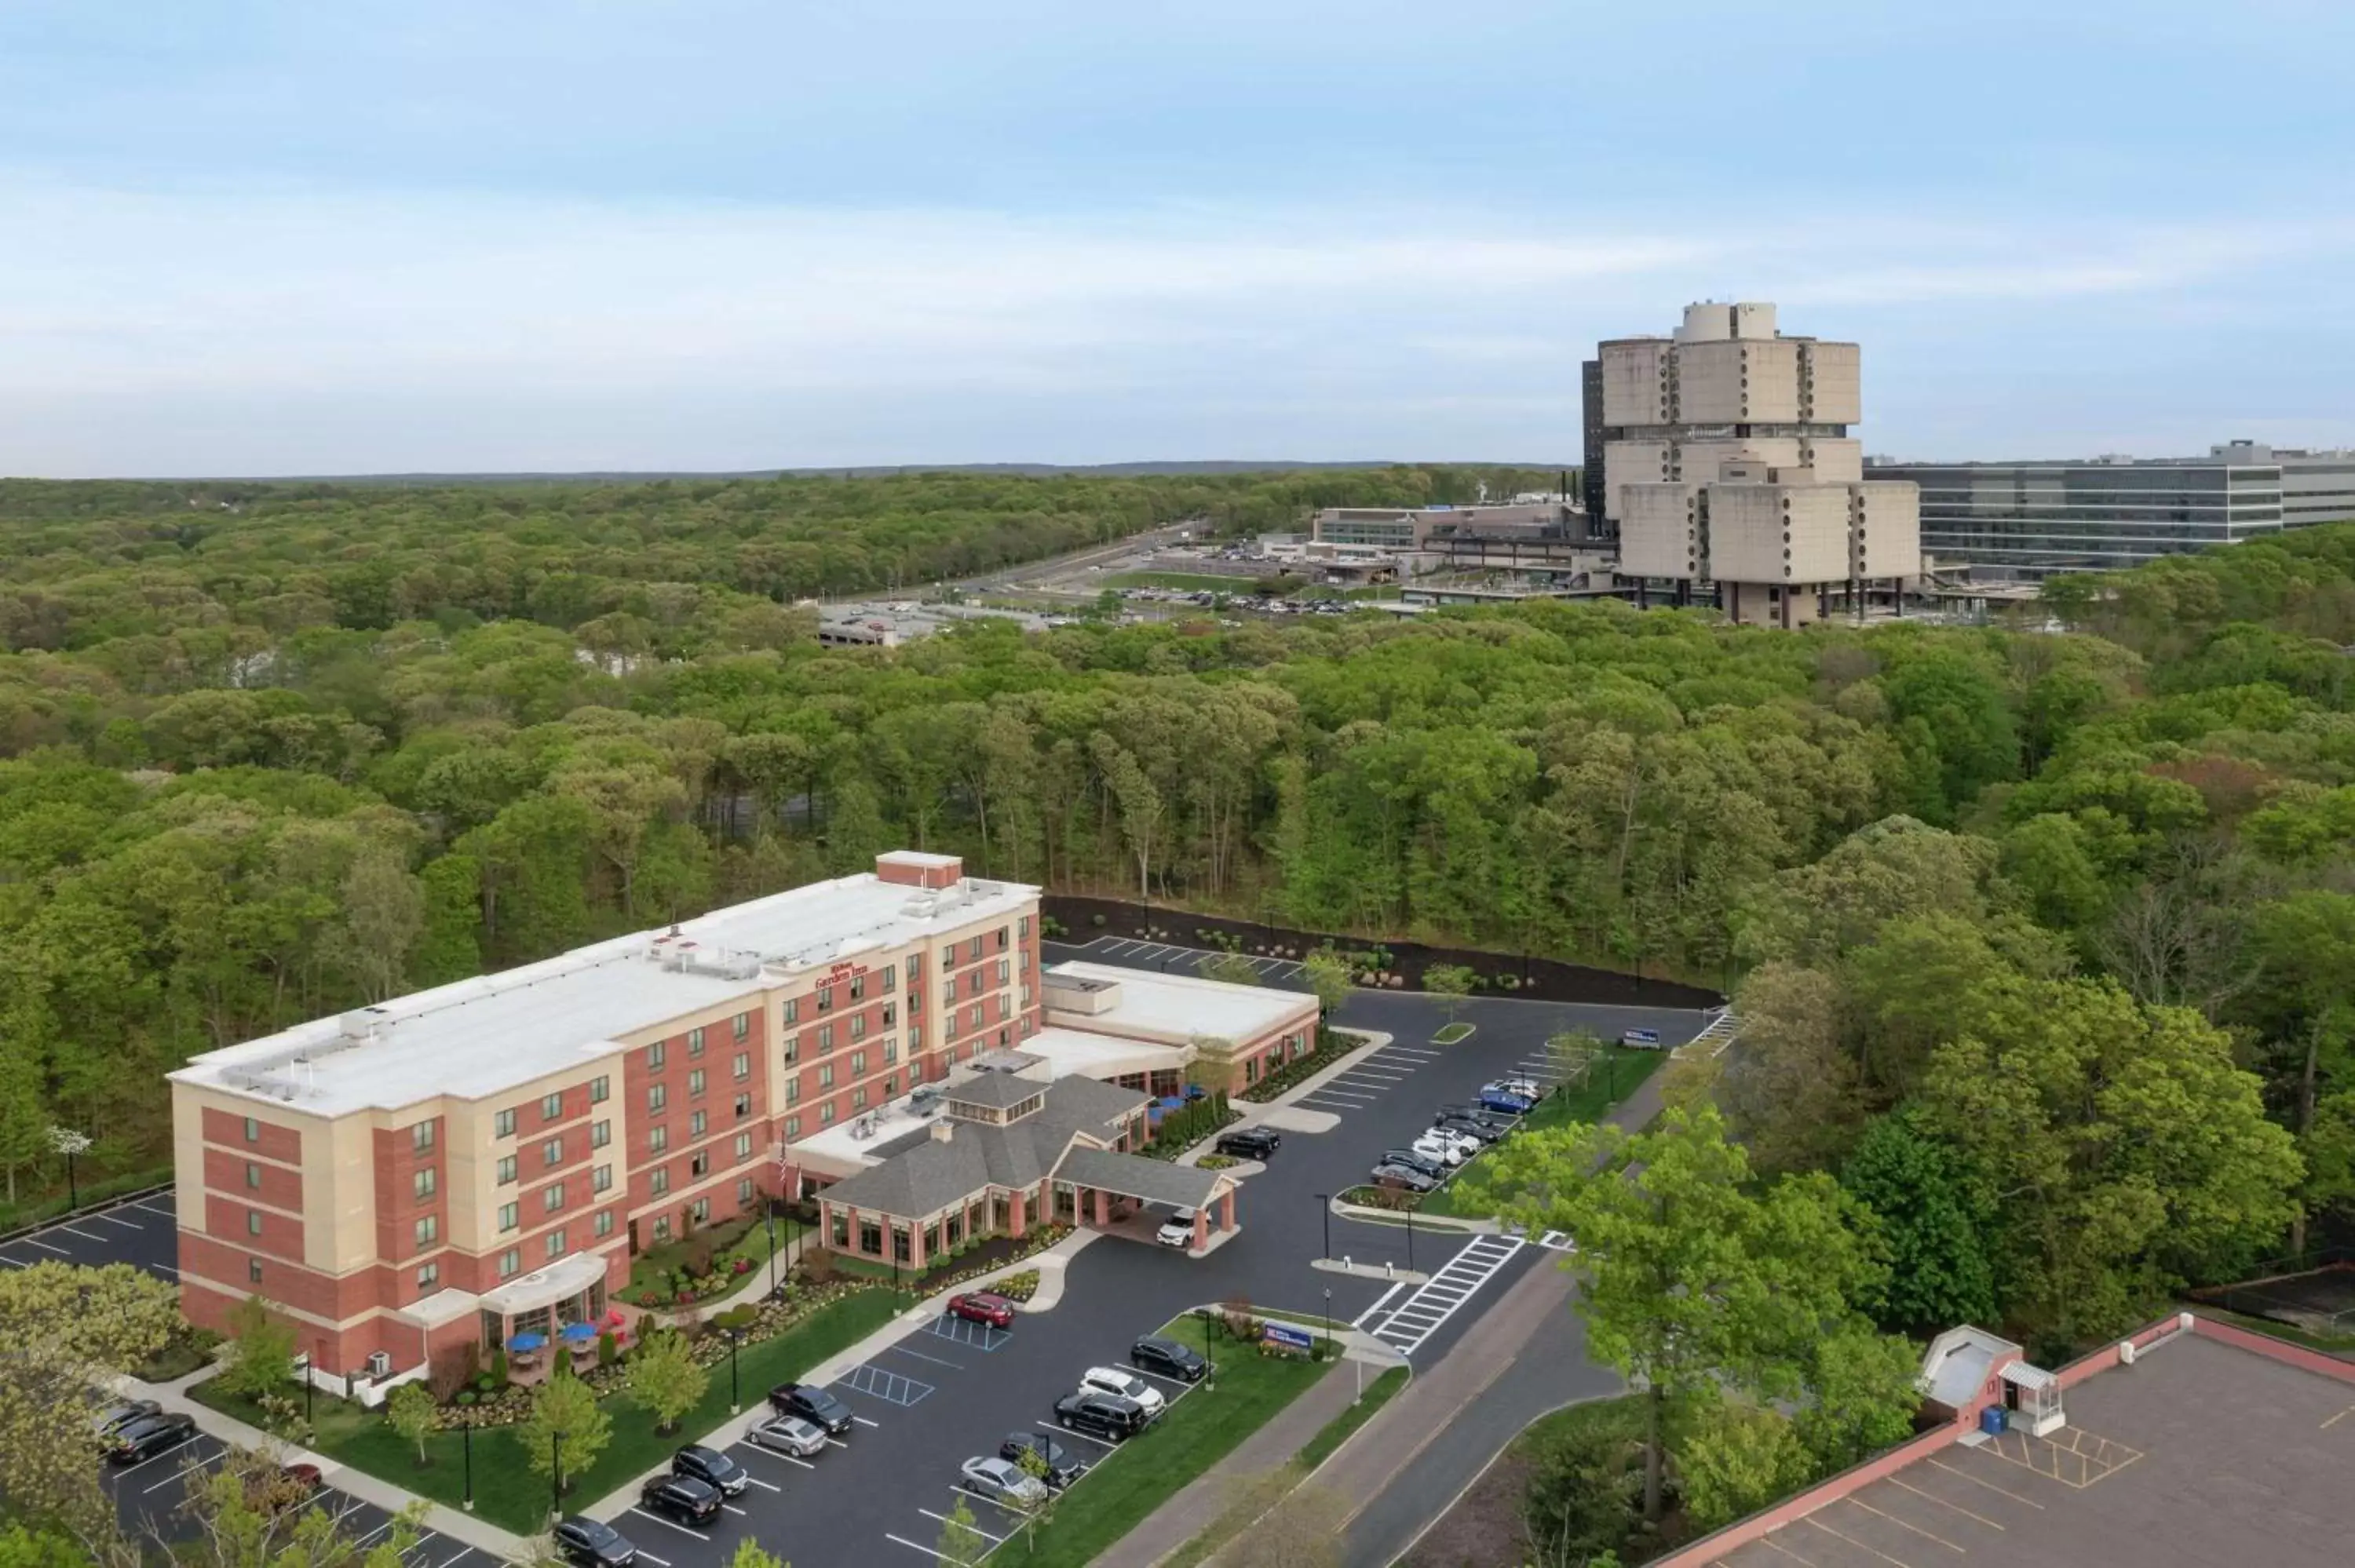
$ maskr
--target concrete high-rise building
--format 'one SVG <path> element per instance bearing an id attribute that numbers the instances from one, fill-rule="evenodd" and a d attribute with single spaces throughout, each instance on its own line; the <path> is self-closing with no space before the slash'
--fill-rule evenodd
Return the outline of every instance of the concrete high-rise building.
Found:
<path id="1" fill-rule="evenodd" d="M 1873 585 L 1894 585 L 1921 571 L 1917 493 L 1911 483 L 1863 480 L 1861 445 L 1847 432 L 1861 418 L 1859 345 L 1779 334 L 1773 304 L 1704 302 L 1689 306 L 1675 335 L 1604 341 L 1588 376 L 1590 446 L 1594 439 L 1593 398 L 1600 397 L 1600 492 L 1604 514 L 1621 537 L 1620 576 L 1669 581 L 1679 601 L 1711 588 L 1731 618 L 1743 622 L 1793 626 L 1822 617 L 1835 590 L 1855 604 Z"/>

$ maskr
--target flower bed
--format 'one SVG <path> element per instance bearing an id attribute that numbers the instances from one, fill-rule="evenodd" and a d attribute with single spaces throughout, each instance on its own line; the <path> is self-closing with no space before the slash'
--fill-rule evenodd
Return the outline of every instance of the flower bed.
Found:
<path id="1" fill-rule="evenodd" d="M 1197 1168 L 1208 1171 L 1216 1171 L 1232 1168 L 1241 1162 L 1235 1158 L 1225 1154 L 1214 1153 L 1204 1157 L 1196 1162 Z"/>
<path id="2" fill-rule="evenodd" d="M 1041 1272 L 1037 1269 L 1028 1269 L 1006 1277 L 988 1287 L 993 1293 L 1018 1303 L 1028 1302 L 1035 1295 L 1041 1281 Z"/>
<path id="3" fill-rule="evenodd" d="M 1347 1190 L 1338 1195 L 1341 1202 L 1365 1207 L 1401 1212 L 1419 1208 L 1423 1195 L 1405 1189 L 1369 1185 L 1359 1185 Z"/>
<path id="4" fill-rule="evenodd" d="M 1071 1234 L 1069 1225 L 1047 1224 L 1029 1230 L 1022 1238 L 991 1237 L 978 1245 L 989 1255 L 965 1264 L 951 1263 L 931 1268 L 922 1277 L 913 1277 L 903 1267 L 897 1272 L 902 1287 L 922 1294 L 959 1286 L 1052 1246 Z M 813 1277 L 830 1277 L 835 1271 L 864 1282 L 892 1279 L 894 1272 L 890 1263 L 829 1251 L 807 1255 L 814 1266 Z"/>
<path id="5" fill-rule="evenodd" d="M 1246 1097 L 1263 1104 L 1286 1092 L 1367 1043 L 1367 1037 L 1358 1033 L 1329 1028 L 1319 1028 L 1316 1048 L 1264 1076 L 1249 1089 Z"/>

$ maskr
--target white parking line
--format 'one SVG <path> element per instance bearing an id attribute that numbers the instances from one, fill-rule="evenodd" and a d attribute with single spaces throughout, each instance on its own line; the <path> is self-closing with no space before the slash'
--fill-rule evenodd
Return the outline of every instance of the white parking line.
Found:
<path id="1" fill-rule="evenodd" d="M 1480 1237 L 1465 1245 L 1438 1273 L 1475 1276 L 1471 1284 L 1441 1283 L 1436 1277 L 1421 1287 L 1372 1333 L 1403 1355 L 1410 1355 L 1451 1318 L 1519 1251 L 1524 1244 L 1517 1238 Z"/>
<path id="2" fill-rule="evenodd" d="M 945 1561 L 942 1554 L 932 1548 L 923 1546 L 887 1532 L 886 1539 L 899 1544 L 920 1552 L 938 1561 Z"/>
<path id="3" fill-rule="evenodd" d="M 91 1216 L 93 1219 L 113 1224 L 119 1226 L 135 1231 L 142 1231 L 145 1228 L 133 1222 L 123 1220 L 109 1213 L 101 1213 Z"/>
<path id="4" fill-rule="evenodd" d="M 756 1486 L 773 1492 L 782 1493 L 782 1488 L 759 1478 L 747 1476 L 746 1479 L 750 1485 Z"/>
<path id="5" fill-rule="evenodd" d="M 25 1240 L 30 1245 L 39 1247 L 62 1256 L 71 1255 L 64 1249 L 50 1245 L 36 1237 L 26 1237 Z"/>
<path id="6" fill-rule="evenodd" d="M 1181 1389 L 1189 1389 L 1194 1385 L 1187 1380 L 1155 1372 L 1136 1366 L 1132 1363 L 1116 1363 L 1126 1370 L 1143 1376 L 1169 1383 Z"/>
<path id="7" fill-rule="evenodd" d="M 657 1568 L 673 1568 L 669 1562 L 653 1554 L 641 1547 L 637 1552 L 638 1557 L 646 1562 L 655 1564 Z"/>
<path id="8" fill-rule="evenodd" d="M 902 1353 L 939 1365 L 960 1370 L 964 1364 L 932 1356 L 910 1349 L 903 1343 L 895 1343 L 885 1348 L 899 1351 Z"/>
<path id="9" fill-rule="evenodd" d="M 1333 1083 L 1357 1077 L 1382 1079 L 1394 1083 L 1412 1075 L 1413 1069 L 1359 1065 L 1334 1076 Z"/>
<path id="10" fill-rule="evenodd" d="M 158 1263 L 148 1266 L 172 1276 L 176 1278 L 179 1277 L 179 1272 L 174 1266 Z"/>
<path id="11" fill-rule="evenodd" d="M 868 1418 L 854 1416 L 854 1420 L 858 1424 L 872 1428 L 879 1428 L 879 1424 Z"/>
<path id="12" fill-rule="evenodd" d="M 179 1470 L 175 1471 L 160 1481 L 143 1489 L 143 1495 L 149 1495 L 168 1486 L 185 1482 L 187 1478 L 187 1466 Z M 206 1469 L 221 1456 L 216 1455 L 197 1459 L 192 1467 L 198 1470 Z"/>
<path id="13" fill-rule="evenodd" d="M 438 1538 L 434 1532 L 429 1530 L 422 1534 L 420 1539 L 399 1554 L 400 1560 L 406 1560 L 410 1552 L 421 1551 L 427 1544 Z M 424 1559 L 421 1557 L 418 1563 L 422 1563 Z"/>
<path id="14" fill-rule="evenodd" d="M 474 1547 L 464 1547 L 460 1552 L 438 1564 L 435 1568 L 453 1568 L 453 1565 L 462 1561 L 473 1552 Z"/>
<path id="15" fill-rule="evenodd" d="M 62 1224 L 51 1229 L 56 1230 L 62 1230 L 69 1234 L 103 1245 L 109 1240 L 101 1234 L 79 1229 L 69 1224 Z"/>
<path id="16" fill-rule="evenodd" d="M 20 1260 L 11 1257 L 0 1256 L 0 1263 L 5 1263 L 12 1266 L 22 1268 L 27 1268 L 32 1266 Z"/>
<path id="17" fill-rule="evenodd" d="M 378 1537 L 389 1531 L 396 1520 L 390 1516 L 386 1520 L 357 1541 L 354 1544 L 360 1547 L 366 1547 Z"/>
<path id="18" fill-rule="evenodd" d="M 1002 1544 L 1006 1538 L 993 1535 L 975 1525 L 970 1525 L 975 1533 L 996 1544 Z M 949 1518 L 920 1507 L 918 1512 L 943 1524 L 950 1523 Z M 975 1499 L 986 1502 L 995 1501 L 975 1493 Z"/>
<path id="19" fill-rule="evenodd" d="M 1407 1287 L 1406 1282 L 1400 1282 L 1392 1285 L 1387 1292 L 1350 1323 L 1353 1329 L 1359 1328 L 1370 1318 L 1377 1314 L 1398 1292 Z"/>
<path id="20" fill-rule="evenodd" d="M 741 1517 L 749 1517 L 745 1510 L 735 1505 L 723 1502 L 722 1507 L 725 1510 L 738 1515 Z"/>
<path id="21" fill-rule="evenodd" d="M 1426 1060 L 1438 1058 L 1447 1054 L 1441 1050 L 1421 1047 L 1412 1047 L 1400 1044 L 1391 1044 L 1373 1054 L 1376 1057 L 1393 1054 L 1423 1058 Z"/>
<path id="22" fill-rule="evenodd" d="M 695 1539 L 707 1542 L 710 1539 L 708 1535 L 634 1506 L 630 1506 L 627 1511 Z"/>
<path id="23" fill-rule="evenodd" d="M 815 1469 L 815 1465 L 798 1457 L 773 1451 L 760 1445 L 746 1444 L 741 1446 L 745 1451 L 794 1465 L 805 1469 Z"/>
<path id="24" fill-rule="evenodd" d="M 117 1472 L 118 1478 L 126 1477 L 163 1458 L 182 1453 L 185 1449 L 201 1440 L 197 1435 L 192 1433 L 189 1436 L 176 1444 L 130 1466 Z"/>
<path id="25" fill-rule="evenodd" d="M 176 1206 L 156 1208 L 151 1200 L 142 1200 L 126 1206 L 143 1209 L 177 1221 Z"/>
<path id="26" fill-rule="evenodd" d="M 1058 1436 L 1092 1442 L 1108 1449 L 1117 1449 L 1120 1446 L 1118 1442 L 1071 1428 L 1058 1428 Z"/>
<path id="27" fill-rule="evenodd" d="M 1365 1088 L 1354 1086 L 1347 1089 L 1335 1089 L 1328 1086 L 1320 1086 L 1311 1097 L 1321 1097 L 1329 1096 L 1335 1097 L 1357 1097 L 1369 1102 L 1379 1097 L 1379 1092 Z"/>

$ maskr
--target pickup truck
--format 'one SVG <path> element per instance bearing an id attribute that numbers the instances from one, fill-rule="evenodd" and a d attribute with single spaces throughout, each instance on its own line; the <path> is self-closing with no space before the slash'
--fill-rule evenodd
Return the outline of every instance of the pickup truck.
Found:
<path id="1" fill-rule="evenodd" d="M 827 1390 L 815 1385 L 788 1383 L 771 1389 L 767 1401 L 779 1414 L 800 1416 L 819 1425 L 835 1437 L 847 1436 L 854 1421 L 850 1408 Z"/>

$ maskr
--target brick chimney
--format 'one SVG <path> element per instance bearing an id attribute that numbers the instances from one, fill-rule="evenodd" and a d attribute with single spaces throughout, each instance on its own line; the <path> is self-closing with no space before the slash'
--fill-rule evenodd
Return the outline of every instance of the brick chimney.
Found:
<path id="1" fill-rule="evenodd" d="M 952 1141 L 954 1134 L 954 1123 L 952 1119 L 944 1116 L 932 1122 L 930 1130 L 931 1140 L 944 1143 Z"/>

